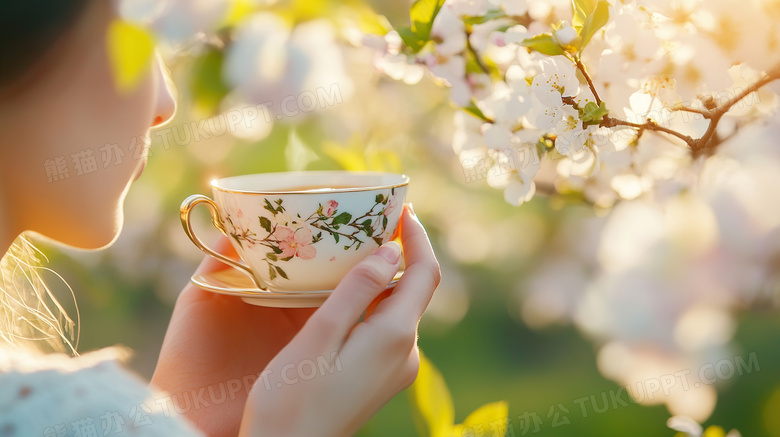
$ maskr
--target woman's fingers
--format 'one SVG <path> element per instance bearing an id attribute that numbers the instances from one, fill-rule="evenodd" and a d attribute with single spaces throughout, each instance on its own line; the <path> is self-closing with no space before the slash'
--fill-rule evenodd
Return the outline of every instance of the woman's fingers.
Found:
<path id="1" fill-rule="evenodd" d="M 309 320 L 307 325 L 311 325 L 314 330 L 340 342 L 358 321 L 360 317 L 375 298 L 383 292 L 398 270 L 401 258 L 401 249 L 397 242 L 390 241 L 379 248 L 372 254 L 368 256 L 349 271 L 322 306 Z"/>
<path id="2" fill-rule="evenodd" d="M 430 301 L 441 279 L 440 268 L 429 239 L 424 228 L 409 205 L 405 210 L 402 219 L 403 230 L 401 237 L 404 253 L 406 268 L 404 275 L 396 286 L 393 294 L 378 307 L 376 314 L 385 313 L 392 318 L 413 316 L 417 319 L 422 316 Z"/>
<path id="3" fill-rule="evenodd" d="M 381 293 L 371 302 L 366 310 L 365 315 L 366 318 L 370 317 L 373 312 L 375 311 L 379 304 L 392 294 L 393 288 L 385 290 Z"/>

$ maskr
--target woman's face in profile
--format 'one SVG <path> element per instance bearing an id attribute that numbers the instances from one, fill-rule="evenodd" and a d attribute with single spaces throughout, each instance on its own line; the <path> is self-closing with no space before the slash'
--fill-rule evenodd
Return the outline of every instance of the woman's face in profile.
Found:
<path id="1" fill-rule="evenodd" d="M 174 113 L 175 104 L 164 79 L 161 64 L 155 59 L 138 85 L 128 92 L 118 92 L 108 58 L 106 34 L 109 25 L 117 16 L 112 3 L 98 0 L 90 3 L 78 19 L 19 81 L 4 89 L 0 98 L 0 169 L 0 197 L 13 210 L 3 211 L 10 226 L 20 227 L 16 231 L 31 230 L 66 244 L 87 249 L 99 248 L 108 245 L 115 239 L 122 227 L 122 203 L 128 187 L 139 175 L 144 165 L 147 145 L 146 134 L 150 127 L 168 121 Z"/>

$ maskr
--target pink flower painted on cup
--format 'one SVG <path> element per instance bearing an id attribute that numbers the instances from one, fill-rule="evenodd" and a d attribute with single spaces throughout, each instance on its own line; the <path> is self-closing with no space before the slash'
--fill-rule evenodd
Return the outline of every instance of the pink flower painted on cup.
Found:
<path id="1" fill-rule="evenodd" d="M 384 216 L 389 216 L 398 206 L 398 196 L 394 194 L 389 197 L 386 205 L 384 210 L 383 211 Z"/>
<path id="2" fill-rule="evenodd" d="M 304 227 L 294 230 L 285 226 L 276 226 L 275 235 L 279 241 L 278 246 L 282 251 L 278 258 L 291 258 L 297 256 L 305 260 L 313 259 L 316 255 L 316 248 L 311 246 L 313 238 L 310 230 Z"/>
<path id="3" fill-rule="evenodd" d="M 244 211 L 237 211 L 236 216 L 232 217 L 228 214 L 225 218 L 229 235 L 243 248 L 248 249 L 263 247 L 271 281 L 277 278 L 289 279 L 283 267 L 288 262 L 297 257 L 303 260 L 310 260 L 318 255 L 315 245 L 325 239 L 331 239 L 345 250 L 359 250 L 363 244 L 373 243 L 380 245 L 389 240 L 392 233 L 388 228 L 389 220 L 388 216 L 400 206 L 399 197 L 391 187 L 390 193 L 380 193 L 376 195 L 374 204 L 366 211 L 338 211 L 339 203 L 332 199 L 318 205 L 318 209 L 310 214 L 288 212 L 282 198 L 272 199 L 264 199 L 263 208 L 271 214 L 257 215 L 255 220 L 249 219 Z M 334 255 L 330 260 L 336 260 Z M 255 228 L 259 225 L 262 230 Z"/>
<path id="4" fill-rule="evenodd" d="M 331 217 L 336 210 L 338 206 L 338 202 L 334 200 L 330 200 L 324 204 L 323 207 L 323 214 L 327 217 Z"/>

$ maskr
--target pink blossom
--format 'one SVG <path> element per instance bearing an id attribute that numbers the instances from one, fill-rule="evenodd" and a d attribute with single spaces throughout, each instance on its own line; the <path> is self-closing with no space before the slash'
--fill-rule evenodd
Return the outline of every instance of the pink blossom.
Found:
<path id="1" fill-rule="evenodd" d="M 328 217 L 332 216 L 338 206 L 338 202 L 334 200 L 330 200 L 324 204 L 323 207 L 323 214 Z"/>
<path id="2" fill-rule="evenodd" d="M 277 256 L 280 258 L 289 258 L 297 256 L 304 260 L 313 259 L 316 255 L 316 249 L 311 244 L 313 239 L 311 231 L 304 227 L 298 229 L 294 231 L 290 228 L 285 226 L 276 226 L 275 235 L 279 242 L 279 247 L 283 252 Z"/>
<path id="3" fill-rule="evenodd" d="M 397 208 L 398 204 L 398 196 L 396 195 L 391 195 L 388 200 L 384 210 L 383 211 L 384 216 L 388 216 Z"/>

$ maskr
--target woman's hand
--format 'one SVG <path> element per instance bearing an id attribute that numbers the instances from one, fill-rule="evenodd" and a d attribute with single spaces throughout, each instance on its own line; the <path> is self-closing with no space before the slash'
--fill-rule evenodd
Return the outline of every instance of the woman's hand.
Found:
<path id="1" fill-rule="evenodd" d="M 401 236 L 406 264 L 405 274 L 391 293 L 383 292 L 400 265 L 400 247 L 394 242 L 387 243 L 352 269 L 318 311 L 312 315 L 292 340 L 270 362 L 253 388 L 246 405 L 241 431 L 242 436 L 300 436 L 339 437 L 351 435 L 390 399 L 413 382 L 418 372 L 417 325 L 440 281 L 439 266 L 424 229 L 409 207 L 402 216 Z M 368 316 L 358 324 L 361 315 L 370 307 Z"/>
<path id="2" fill-rule="evenodd" d="M 248 304 L 236 297 L 216 294 L 199 289 L 190 283 L 183 290 L 177 300 L 152 380 L 153 385 L 171 394 L 167 407 L 170 412 L 182 413 L 209 436 L 235 436 L 238 432 L 247 396 L 256 378 L 269 362 L 298 332 L 315 309 L 266 308 Z M 231 268 L 207 255 L 197 272 L 202 273 Z M 229 256 L 237 256 L 227 238 L 222 237 L 216 246 L 216 250 Z"/>

